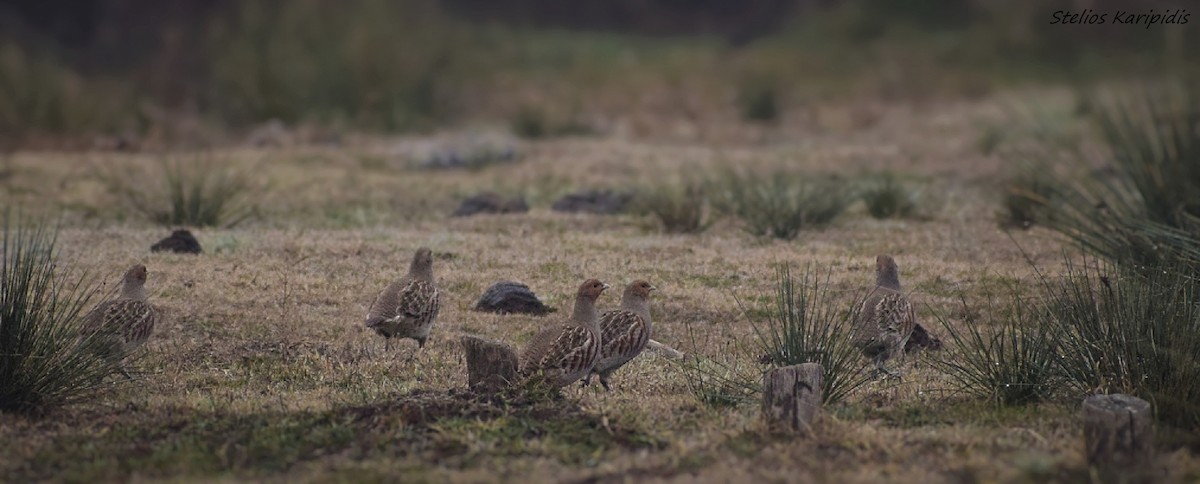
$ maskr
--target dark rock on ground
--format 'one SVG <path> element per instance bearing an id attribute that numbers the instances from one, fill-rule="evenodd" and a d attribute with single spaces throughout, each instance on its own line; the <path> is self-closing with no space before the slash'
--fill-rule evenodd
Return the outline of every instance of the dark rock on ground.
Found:
<path id="1" fill-rule="evenodd" d="M 485 214 L 524 213 L 530 209 L 523 198 L 515 197 L 509 200 L 494 192 L 485 192 L 465 199 L 452 215 L 458 217 Z"/>
<path id="2" fill-rule="evenodd" d="M 624 212 L 633 197 L 633 193 L 619 192 L 608 190 L 592 190 L 568 194 L 551 205 L 553 210 L 561 212 L 581 212 L 599 214 L 615 214 Z"/>
<path id="3" fill-rule="evenodd" d="M 171 235 L 163 239 L 151 246 L 151 252 L 168 252 L 194 254 L 198 254 L 202 253 L 202 249 L 197 239 L 188 230 L 182 229 L 174 231 Z"/>
<path id="4" fill-rule="evenodd" d="M 503 314 L 517 313 L 541 315 L 556 311 L 541 302 L 531 290 L 524 284 L 512 281 L 501 281 L 489 287 L 481 297 L 474 309 L 478 311 L 491 312 Z"/>
<path id="5" fill-rule="evenodd" d="M 914 328 L 905 346 L 905 352 L 910 353 L 921 349 L 938 350 L 942 349 L 942 341 L 937 337 L 930 333 L 918 323 Z"/>

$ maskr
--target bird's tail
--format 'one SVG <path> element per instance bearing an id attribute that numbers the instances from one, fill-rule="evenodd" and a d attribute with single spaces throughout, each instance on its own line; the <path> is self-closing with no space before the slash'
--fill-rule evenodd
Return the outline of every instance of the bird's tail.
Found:
<path id="1" fill-rule="evenodd" d="M 386 318 L 375 316 L 377 317 L 370 317 L 366 319 L 365 324 L 366 328 L 375 328 L 384 322 Z"/>

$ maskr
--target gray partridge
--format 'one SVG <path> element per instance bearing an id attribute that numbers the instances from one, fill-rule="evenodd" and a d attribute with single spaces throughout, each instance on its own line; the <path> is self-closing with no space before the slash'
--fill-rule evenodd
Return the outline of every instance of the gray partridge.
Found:
<path id="1" fill-rule="evenodd" d="M 565 321 L 552 324 L 544 328 L 534 336 L 520 354 L 520 374 L 527 378 L 539 375 L 552 386 L 560 388 L 580 379 L 591 371 L 600 355 L 601 339 L 595 305 L 597 299 L 608 286 L 597 279 L 589 279 L 579 287 L 572 316 Z"/>
<path id="2" fill-rule="evenodd" d="M 145 288 L 148 272 L 144 265 L 138 264 L 128 269 L 123 276 L 121 290 L 117 298 L 100 303 L 83 317 L 82 329 L 85 335 L 95 335 L 110 339 L 113 349 L 122 358 L 141 346 L 148 339 L 160 317 L 159 311 L 148 303 Z"/>
<path id="3" fill-rule="evenodd" d="M 430 248 L 421 247 L 417 250 L 412 259 L 408 273 L 403 277 L 389 284 L 376 298 L 370 307 L 365 323 L 366 327 L 374 330 L 385 338 L 385 348 L 390 349 L 391 338 L 410 338 L 416 340 L 419 348 L 423 348 L 440 309 L 439 292 L 435 284 L 432 267 L 433 258 Z"/>
<path id="4" fill-rule="evenodd" d="M 590 384 L 591 373 L 598 375 L 601 384 L 606 390 L 610 390 L 610 375 L 637 356 L 645 349 L 650 338 L 652 321 L 649 306 L 650 293 L 657 288 L 644 280 L 638 280 L 628 285 L 625 290 L 618 310 L 605 312 L 600 318 L 599 325 L 602 343 L 600 356 L 594 368 L 584 380 L 584 385 Z"/>
<path id="5" fill-rule="evenodd" d="M 878 373 L 889 373 L 884 365 L 889 360 L 896 357 L 903 357 L 905 346 L 916 324 L 914 309 L 910 301 L 901 291 L 897 266 L 893 258 L 887 255 L 878 255 L 876 266 L 876 286 L 865 300 L 859 312 L 854 330 L 853 342 L 865 356 L 873 361 Z"/>

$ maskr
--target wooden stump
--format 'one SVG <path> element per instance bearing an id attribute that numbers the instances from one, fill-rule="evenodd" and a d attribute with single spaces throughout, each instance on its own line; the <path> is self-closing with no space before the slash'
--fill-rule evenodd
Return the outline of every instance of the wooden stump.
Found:
<path id="1" fill-rule="evenodd" d="M 511 346 L 501 343 L 486 340 L 474 336 L 466 335 L 461 337 L 460 341 L 465 350 L 468 373 L 468 385 L 474 391 L 491 394 L 507 387 L 516 380 L 518 362 L 517 355 Z"/>
<path id="2" fill-rule="evenodd" d="M 1152 458 L 1154 433 L 1152 422 L 1152 411 L 1149 403 L 1139 398 L 1122 394 L 1094 395 L 1084 399 L 1081 412 L 1084 433 L 1088 465 L 1123 471 L 1145 468 Z"/>
<path id="3" fill-rule="evenodd" d="M 773 433 L 802 434 L 810 434 L 812 426 L 821 408 L 822 395 L 823 367 L 815 362 L 771 369 L 764 376 L 762 408 L 762 415 L 769 431 Z"/>

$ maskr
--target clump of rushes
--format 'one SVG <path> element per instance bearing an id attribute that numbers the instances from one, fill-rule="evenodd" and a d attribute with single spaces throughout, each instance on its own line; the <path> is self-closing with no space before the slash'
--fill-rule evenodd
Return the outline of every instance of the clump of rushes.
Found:
<path id="1" fill-rule="evenodd" d="M 1088 95 L 1089 113 L 1099 130 L 1101 142 L 1108 152 L 1107 166 L 1100 170 L 1091 169 L 1087 158 L 1074 154 L 1070 157 L 1050 160 L 1054 164 L 1069 164 L 1085 176 L 1061 177 L 1054 178 L 1055 200 L 1048 206 L 1046 226 L 1062 233 L 1093 254 L 1128 267 L 1151 267 L 1180 262 L 1195 268 L 1200 267 L 1200 178 L 1200 99 L 1200 82 L 1153 85 L 1131 95 Z"/>
<path id="2" fill-rule="evenodd" d="M 1095 264 L 1091 267 L 1069 264 L 1066 276 L 1057 281 L 1044 280 L 1042 285 L 1046 322 L 1054 327 L 1062 343 L 1057 364 L 1068 385 L 1079 395 L 1091 392 L 1117 392 L 1137 395 L 1152 402 L 1161 421 L 1186 429 L 1200 429 L 1200 284 L 1195 275 L 1175 265 L 1131 270 L 1110 264 Z"/>
<path id="3" fill-rule="evenodd" d="M 755 235 L 766 236 L 789 240 L 796 238 L 802 230 L 825 227 L 840 214 L 854 201 L 856 193 L 853 188 L 843 180 L 827 176 L 815 176 L 785 171 L 777 171 L 767 175 L 749 173 L 728 169 L 723 176 L 719 206 L 725 212 L 738 217 L 743 221 L 745 230 Z"/>
<path id="4" fill-rule="evenodd" d="M 257 207 L 254 200 L 257 187 L 245 172 L 238 170 L 227 160 L 198 157 L 183 159 L 162 157 L 151 172 L 130 173 L 111 177 L 111 181 L 118 194 L 135 210 L 154 222 L 164 226 L 231 227 L 246 220 L 255 214 Z M 154 179 L 152 183 L 145 183 L 146 178 Z"/>
<path id="5" fill-rule="evenodd" d="M 1051 326 L 1040 319 L 1028 300 L 1013 295 L 1010 307 L 1002 309 L 990 301 L 988 311 L 977 312 L 963 299 L 964 314 L 982 314 L 986 321 L 968 321 L 961 325 L 952 324 L 942 315 L 937 316 L 948 336 L 948 349 L 935 364 L 958 385 L 959 390 L 1002 406 L 1016 406 L 1037 403 L 1050 399 L 1061 386 L 1056 366 L 1059 356 L 1057 335 Z"/>
<path id="6" fill-rule="evenodd" d="M 707 183 L 697 180 L 676 180 L 662 182 L 641 190 L 637 197 L 636 204 L 641 211 L 653 215 L 659 222 L 663 230 L 670 233 L 701 233 L 712 225 L 713 219 L 708 195 L 710 188 Z"/>
<path id="7" fill-rule="evenodd" d="M 871 178 L 864 185 L 861 190 L 861 197 L 865 203 L 869 214 L 873 217 L 879 219 L 898 217 L 911 217 L 915 214 L 917 205 L 917 191 L 901 181 L 892 173 L 887 172 Z"/>
<path id="8" fill-rule="evenodd" d="M 793 279 L 789 266 L 785 264 L 777 268 L 775 293 L 771 305 L 756 313 L 762 315 L 760 319 L 751 321 L 756 333 L 758 346 L 762 354 L 760 361 L 773 366 L 786 366 L 812 362 L 819 363 L 824 368 L 823 395 L 825 403 L 836 403 L 842 401 L 855 390 L 869 381 L 870 377 L 861 354 L 852 341 L 853 324 L 861 304 L 854 304 L 847 310 L 843 310 L 839 301 L 829 291 L 829 272 L 822 278 L 809 267 L 799 280 Z"/>
<path id="9" fill-rule="evenodd" d="M 31 222 L 6 215 L 3 224 L 3 244 L 0 248 L 0 412 L 42 413 L 60 407 L 93 399 L 107 387 L 105 379 L 120 372 L 120 359 L 106 356 L 109 344 L 104 338 L 82 335 L 81 321 L 84 308 L 94 291 L 84 276 L 64 268 L 57 259 L 57 231 L 43 222 Z"/>
<path id="10" fill-rule="evenodd" d="M 1001 226 L 1025 229 L 1045 220 L 1047 207 L 1052 199 L 1054 191 L 1051 182 L 1032 172 L 1025 172 L 1011 178 L 1004 188 L 1003 198 L 1004 212 L 999 217 Z"/>

